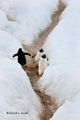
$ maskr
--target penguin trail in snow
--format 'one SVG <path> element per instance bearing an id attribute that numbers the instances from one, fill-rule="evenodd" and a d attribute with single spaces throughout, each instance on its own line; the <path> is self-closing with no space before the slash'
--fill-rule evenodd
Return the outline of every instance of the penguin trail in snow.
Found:
<path id="1" fill-rule="evenodd" d="M 56 106 L 55 101 L 52 101 L 51 97 L 40 91 L 36 85 L 36 84 L 40 77 L 37 73 L 38 72 L 38 68 L 35 66 L 37 65 L 32 63 L 36 60 L 35 59 L 33 56 L 33 60 L 31 57 L 27 57 L 27 65 L 32 68 L 33 68 L 35 69 L 30 69 L 26 67 L 25 69 L 24 67 L 24 69 L 28 76 L 34 90 L 36 94 L 40 97 L 43 108 L 42 109 L 42 113 L 40 115 L 40 120 L 48 120 L 52 117 L 54 113 L 57 109 L 57 104 Z M 38 52 L 40 48 L 42 48 L 48 36 L 52 31 L 54 28 L 59 22 L 60 16 L 62 12 L 63 12 L 66 7 L 66 5 L 61 1 L 63 0 L 59 0 L 58 10 L 54 12 L 56 13 L 52 14 L 51 19 L 52 19 L 52 23 L 43 31 L 42 31 L 30 46 L 26 45 L 23 44 L 23 46 L 24 50 L 32 54 L 33 55 L 37 53 L 37 50 Z M 42 59 L 44 59 L 43 57 Z"/>

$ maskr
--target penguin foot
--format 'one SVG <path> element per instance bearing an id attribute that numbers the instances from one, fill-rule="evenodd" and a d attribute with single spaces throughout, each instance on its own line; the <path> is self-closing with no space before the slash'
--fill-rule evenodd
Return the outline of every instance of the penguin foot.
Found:
<path id="1" fill-rule="evenodd" d="M 27 67 L 27 65 L 23 66 L 26 67 Z"/>
<path id="2" fill-rule="evenodd" d="M 28 66 L 26 65 L 21 66 L 24 68 L 25 68 Z"/>

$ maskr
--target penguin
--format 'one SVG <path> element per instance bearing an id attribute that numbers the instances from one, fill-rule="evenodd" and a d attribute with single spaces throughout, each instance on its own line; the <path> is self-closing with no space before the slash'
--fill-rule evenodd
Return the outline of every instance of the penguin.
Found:
<path id="1" fill-rule="evenodd" d="M 35 63 L 39 61 L 40 57 L 44 54 L 44 50 L 41 48 L 36 54 L 32 56 L 32 59 L 35 55 L 36 56 L 35 59 L 36 60 L 32 63 Z"/>
<path id="2" fill-rule="evenodd" d="M 47 59 L 46 54 L 43 54 L 40 59 L 39 61 L 39 65 L 38 74 L 41 75 L 43 74 L 45 69 L 47 68 L 48 64 L 48 57 Z"/>
<path id="3" fill-rule="evenodd" d="M 40 57 L 44 54 L 44 50 L 41 48 L 37 53 L 35 59 L 35 61 L 39 59 L 40 59 Z"/>
<path id="4" fill-rule="evenodd" d="M 25 55 L 27 55 L 32 56 L 30 55 L 32 54 L 23 52 L 21 48 L 19 48 L 18 52 L 12 56 L 14 57 L 18 56 L 18 62 L 21 66 L 26 67 L 27 67 L 26 64 L 26 60 Z"/>

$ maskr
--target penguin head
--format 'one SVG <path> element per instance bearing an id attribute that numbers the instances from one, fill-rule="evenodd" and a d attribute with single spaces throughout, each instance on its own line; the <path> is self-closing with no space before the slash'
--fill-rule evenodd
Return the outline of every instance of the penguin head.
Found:
<path id="1" fill-rule="evenodd" d="M 46 54 L 42 54 L 44 55 L 40 56 L 44 59 L 46 58 Z"/>
<path id="2" fill-rule="evenodd" d="M 42 48 L 38 51 L 42 53 L 45 51 L 42 49 Z"/>
<path id="3" fill-rule="evenodd" d="M 22 48 L 19 48 L 18 53 L 21 53 L 22 52 Z"/>

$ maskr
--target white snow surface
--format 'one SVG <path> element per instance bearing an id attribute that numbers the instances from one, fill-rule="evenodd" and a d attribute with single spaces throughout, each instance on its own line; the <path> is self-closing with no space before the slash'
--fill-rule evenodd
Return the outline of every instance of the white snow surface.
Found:
<path id="1" fill-rule="evenodd" d="M 79 94 L 75 96 L 73 100 L 73 101 L 66 100 L 66 102 L 61 106 L 50 120 L 80 120 L 80 94 Z"/>
<path id="2" fill-rule="evenodd" d="M 39 120 L 39 116 L 41 105 L 39 101 L 39 99 L 34 92 L 29 81 L 29 79 L 25 72 L 23 71 L 21 67 L 17 62 L 16 58 L 12 59 L 12 55 L 17 52 L 18 48 L 22 48 L 21 42 L 22 43 L 24 43 L 28 45 L 32 43 L 35 37 L 43 30 L 48 26 L 51 21 L 50 15 L 57 10 L 57 8 L 58 0 L 0 0 L 0 120 Z M 45 53 L 48 55 L 49 61 L 49 65 L 41 78 L 38 83 L 39 88 L 47 94 L 50 95 L 55 102 L 58 106 L 59 108 L 54 115 L 50 120 L 80 120 L 80 31 L 80 0 L 62 0 L 67 6 L 60 18 L 60 22 L 59 23 L 52 32 L 47 39 L 46 43 L 44 46 Z M 19 115 L 13 114 L 7 114 L 7 112 L 28 112 L 28 114 L 17 114 Z"/>
<path id="3" fill-rule="evenodd" d="M 34 92 L 32 88 L 28 78 L 26 74 L 22 69 L 20 65 L 18 64 L 16 60 L 13 60 L 12 55 L 16 52 L 19 47 L 21 48 L 22 47 L 20 43 L 17 40 L 17 39 L 8 33 L 4 31 L 0 30 L 0 63 L 0 120 L 30 120 L 34 120 L 38 119 L 39 120 L 39 115 L 41 107 L 39 98 L 37 96 Z M 7 114 L 7 112 L 17 112 L 17 114 Z M 27 114 L 21 114 L 21 112 L 25 113 L 29 113 Z M 19 111 L 19 115 L 18 113 Z"/>
<path id="4" fill-rule="evenodd" d="M 57 9 L 58 0 L 0 0 L 0 28 L 6 31 L 7 31 L 13 35 L 20 41 L 22 42 L 20 43 L 30 44 L 32 43 L 34 38 L 38 36 L 37 35 L 49 25 L 51 21 L 51 17 L 50 17 L 53 12 Z"/>
<path id="5" fill-rule="evenodd" d="M 23 48 L 22 47 L 21 43 L 24 43 L 28 45 L 31 44 L 37 35 L 49 25 L 51 21 L 51 14 L 56 11 L 58 3 L 58 0 L 0 0 L 0 120 L 39 120 L 39 116 L 42 108 L 39 99 L 33 90 L 28 77 L 21 67 L 18 63 L 17 61 L 17 57 L 16 56 L 13 60 L 12 56 L 17 52 L 19 48 Z M 7 114 L 7 112 L 17 112 L 17 116 L 16 114 Z M 21 112 L 27 113 L 29 114 L 21 114 Z M 18 113 L 19 111 L 19 115 Z"/>
<path id="6" fill-rule="evenodd" d="M 45 71 L 43 75 L 40 79 L 38 83 L 39 88 L 47 94 L 51 96 L 53 100 L 59 106 L 57 107 L 61 106 L 56 112 L 53 116 L 51 120 L 79 120 L 80 118 L 80 0 L 63 0 L 67 5 L 66 9 L 65 9 L 60 18 L 60 20 L 58 24 L 55 28 L 51 33 L 47 39 L 46 44 L 45 42 L 44 49 L 45 51 L 48 56 L 49 60 L 49 66 Z"/>

